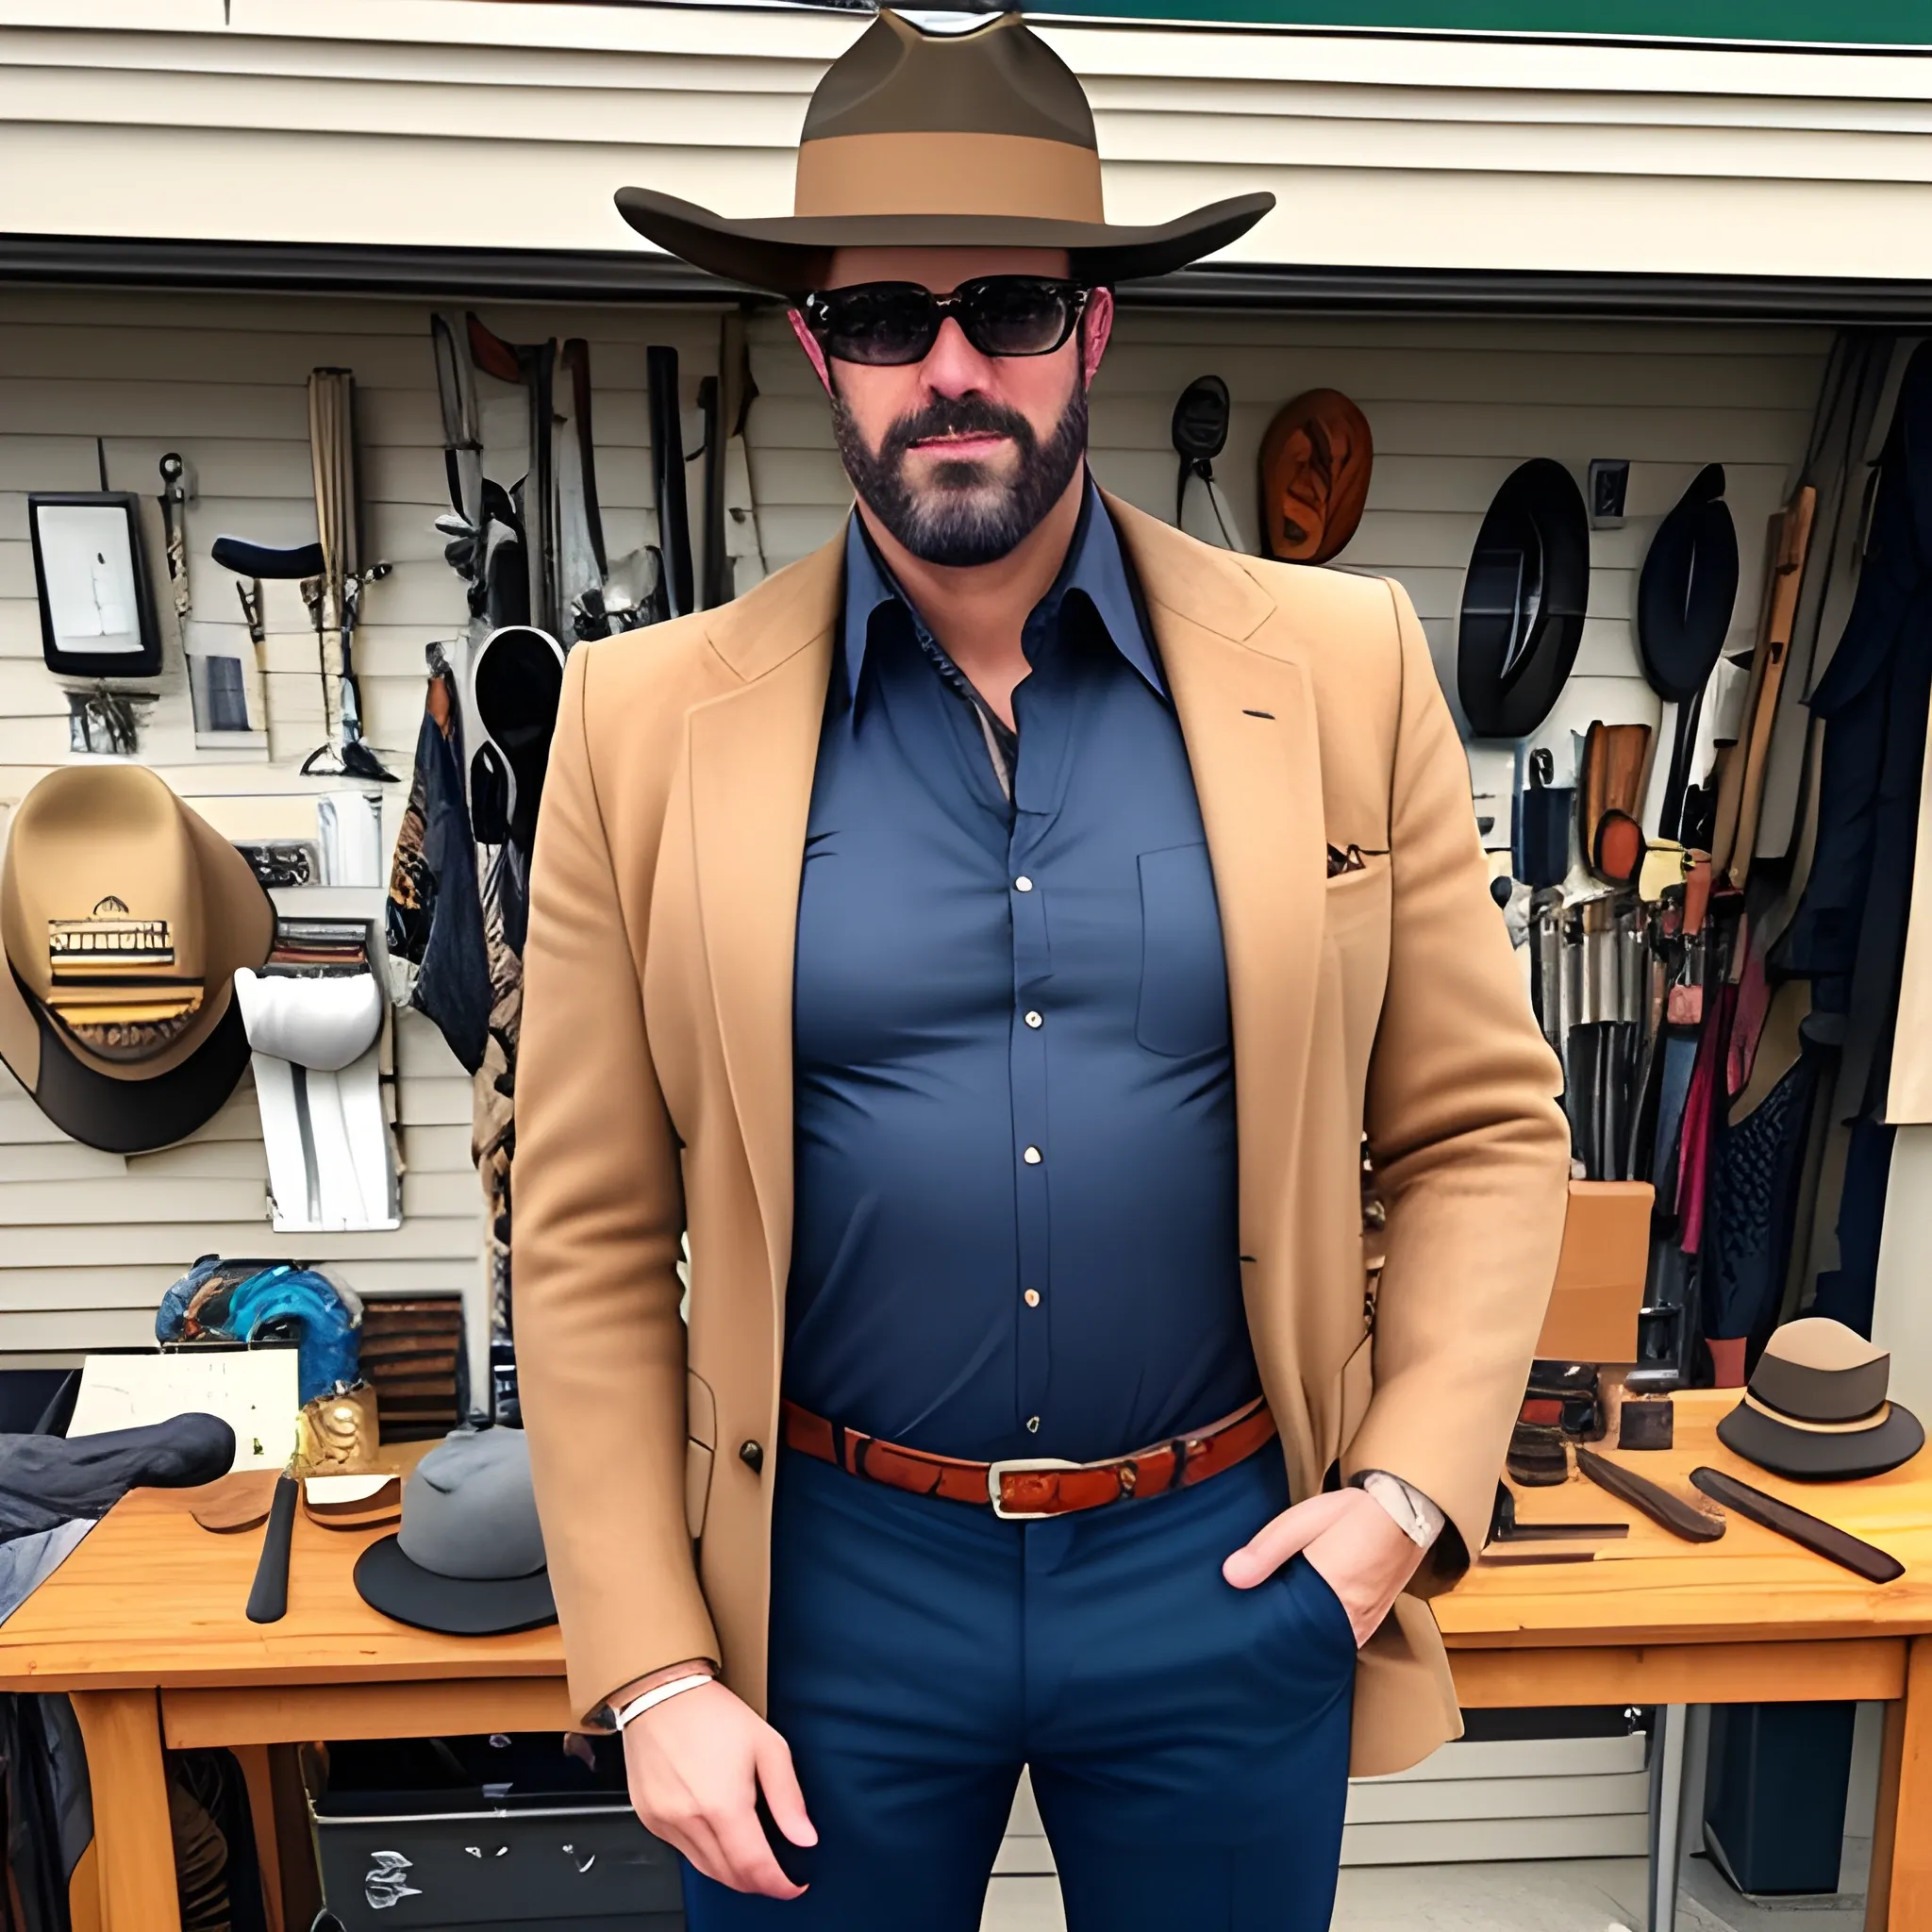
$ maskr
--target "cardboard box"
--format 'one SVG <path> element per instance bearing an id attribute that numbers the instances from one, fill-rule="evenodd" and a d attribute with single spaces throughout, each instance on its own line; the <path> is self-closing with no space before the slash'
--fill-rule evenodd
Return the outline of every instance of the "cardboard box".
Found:
<path id="1" fill-rule="evenodd" d="M 1562 1245 L 1552 1294 L 1536 1351 L 1539 1358 L 1619 1363 L 1633 1362 L 1638 1355 L 1638 1319 L 1646 1283 L 1654 1189 L 1649 1183 L 1572 1181 Z"/>

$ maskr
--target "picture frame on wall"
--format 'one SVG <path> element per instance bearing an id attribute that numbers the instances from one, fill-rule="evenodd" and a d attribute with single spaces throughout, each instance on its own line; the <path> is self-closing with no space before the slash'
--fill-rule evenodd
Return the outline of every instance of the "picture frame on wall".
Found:
<path id="1" fill-rule="evenodd" d="M 161 669 L 160 636 L 142 535 L 140 498 L 126 491 L 29 493 L 27 508 L 44 658 L 49 670 L 63 676 L 101 679 L 153 678 Z"/>

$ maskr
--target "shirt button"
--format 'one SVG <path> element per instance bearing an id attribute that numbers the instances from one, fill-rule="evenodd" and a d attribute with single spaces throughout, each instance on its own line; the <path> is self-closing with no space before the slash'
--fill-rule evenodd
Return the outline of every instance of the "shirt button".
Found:
<path id="1" fill-rule="evenodd" d="M 1025 1427 L 1029 1433 L 1037 1433 L 1041 1424 L 1041 1418 L 1036 1415 L 1026 1421 Z"/>
<path id="2" fill-rule="evenodd" d="M 1037 1307 L 1040 1304 L 1041 1298 L 1038 1290 L 1029 1288 L 1024 1291 L 1024 1299 L 1026 1306 L 1030 1307 Z"/>
<path id="3" fill-rule="evenodd" d="M 1014 881 L 1014 889 L 1021 892 L 1030 892 L 1033 889 L 1033 882 L 1029 876 L 1022 874 L 1016 877 Z"/>
<path id="4" fill-rule="evenodd" d="M 1042 1015 L 1038 1010 L 1027 1010 L 1024 1016 L 1025 1024 L 1030 1028 L 1038 1029 L 1043 1023 Z"/>
<path id="5" fill-rule="evenodd" d="M 1025 1163 L 1031 1165 L 1040 1165 L 1043 1158 L 1038 1146 L 1028 1145 L 1024 1150 L 1023 1158 Z"/>

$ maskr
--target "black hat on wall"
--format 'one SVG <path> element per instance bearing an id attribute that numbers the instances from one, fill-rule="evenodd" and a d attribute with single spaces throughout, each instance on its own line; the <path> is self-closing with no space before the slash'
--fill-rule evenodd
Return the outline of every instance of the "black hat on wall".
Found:
<path id="1" fill-rule="evenodd" d="M 1485 738 L 1526 738 L 1547 717 L 1572 668 L 1582 638 L 1590 575 L 1589 519 L 1582 493 L 1566 467 L 1551 458 L 1536 458 L 1523 464 L 1505 480 L 1484 518 L 1466 575 L 1458 624 L 1457 695 L 1474 734 Z"/>

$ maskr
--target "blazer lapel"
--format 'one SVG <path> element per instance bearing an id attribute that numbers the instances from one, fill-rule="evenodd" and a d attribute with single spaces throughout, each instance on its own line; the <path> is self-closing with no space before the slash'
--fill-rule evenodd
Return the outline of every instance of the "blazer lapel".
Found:
<path id="1" fill-rule="evenodd" d="M 780 608 L 760 598 L 756 627 L 734 621 L 739 607 L 724 607 L 710 635 L 719 655 L 747 682 L 690 714 L 690 760 L 695 867 L 705 954 L 729 1088 L 762 1224 L 775 1299 L 781 1302 L 790 1264 L 793 1206 L 792 988 L 796 918 L 804 846 L 841 586 L 842 538 L 794 567 L 795 594 Z"/>
<path id="2" fill-rule="evenodd" d="M 1293 1363 L 1293 1327 L 1256 1300 L 1257 1274 L 1282 1258 L 1269 1252 L 1295 1166 L 1320 973 L 1324 912 L 1325 837 L 1318 732 L 1308 675 L 1282 633 L 1275 605 L 1239 565 L 1177 536 L 1167 525 L 1109 501 L 1141 585 L 1186 741 L 1210 856 L 1223 925 L 1235 1048 L 1241 1244 L 1251 1327 L 1270 1365 Z M 1298 1387 L 1268 1391 L 1290 1445 L 1313 1455 Z"/>

